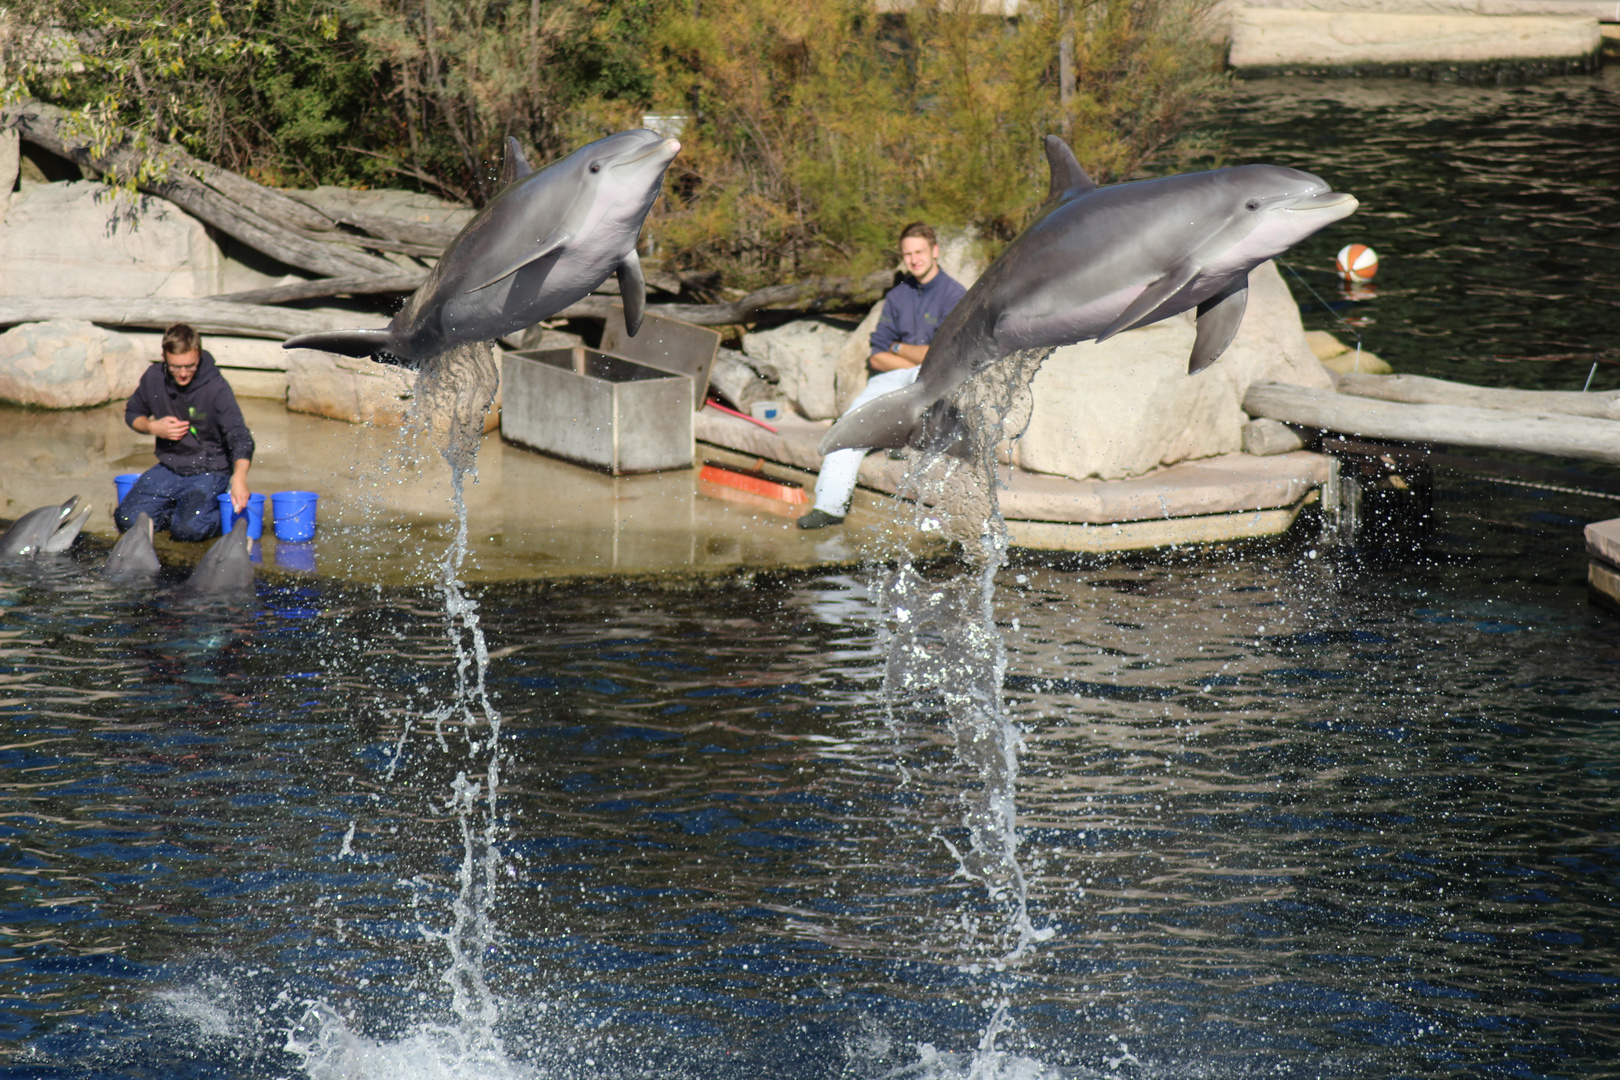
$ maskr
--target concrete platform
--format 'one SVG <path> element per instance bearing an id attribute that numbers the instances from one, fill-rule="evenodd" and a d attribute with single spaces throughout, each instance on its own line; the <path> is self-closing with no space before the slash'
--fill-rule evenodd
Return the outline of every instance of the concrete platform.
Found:
<path id="1" fill-rule="evenodd" d="M 469 581 L 703 574 L 860 564 L 870 551 L 891 550 L 876 541 L 895 521 L 893 501 L 863 491 L 846 527 L 818 532 L 799 531 L 791 520 L 698 495 L 696 469 L 615 478 L 505 444 L 497 435 L 486 435 L 480 448 L 478 483 L 467 485 L 471 552 L 462 576 Z M 290 412 L 276 402 L 243 397 L 240 402 L 258 444 L 249 484 L 256 493 L 303 488 L 321 493 L 315 572 L 322 576 L 388 584 L 431 582 L 454 531 L 448 469 L 432 445 L 418 450 L 405 433 Z M 154 462 L 150 440 L 122 425 L 122 402 L 85 410 L 42 411 L 0 406 L 0 521 L 8 523 L 28 510 L 79 494 L 93 505 L 86 531 L 109 544 L 113 538 L 114 474 L 144 470 Z M 206 545 L 180 545 L 159 537 L 159 551 L 167 565 L 184 565 L 199 558 Z M 265 570 L 277 572 L 276 543 L 267 526 L 260 553 Z"/>
<path id="2" fill-rule="evenodd" d="M 1232 14 L 1229 64 L 1240 72 L 1255 75 L 1332 73 L 1361 74 L 1413 74 L 1422 70 L 1455 69 L 1461 78 L 1468 68 L 1524 67 L 1529 72 L 1586 70 L 1596 65 L 1603 40 L 1597 17 L 1587 14 L 1450 14 L 1395 12 L 1384 10 L 1301 10 L 1272 7 L 1244 7 Z"/>
<path id="3" fill-rule="evenodd" d="M 1587 551 L 1590 558 L 1588 574 L 1588 582 L 1593 599 L 1608 608 L 1620 613 L 1620 518 L 1588 524 L 1584 531 Z"/>
<path id="4" fill-rule="evenodd" d="M 1309 496 L 1327 482 L 1331 462 L 1324 455 L 1297 451 L 1268 457 L 1232 454 L 1165 468 L 1142 477 L 1111 481 L 1081 481 L 1012 469 L 999 501 L 1014 544 L 1032 549 L 1100 552 L 1257 538 L 1286 531 Z M 696 415 L 698 440 L 813 473 L 822 459 L 815 446 L 831 423 L 789 417 L 775 424 L 777 433 L 708 409 Z M 860 470 L 860 485 L 877 493 L 894 494 L 905 476 L 910 461 L 892 461 L 883 453 L 869 453 Z"/>

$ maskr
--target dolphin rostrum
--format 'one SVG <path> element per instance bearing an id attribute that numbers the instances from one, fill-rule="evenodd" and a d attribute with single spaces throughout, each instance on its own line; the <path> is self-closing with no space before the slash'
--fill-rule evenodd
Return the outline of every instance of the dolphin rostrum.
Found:
<path id="1" fill-rule="evenodd" d="M 635 248 L 643 222 L 661 189 L 664 174 L 681 144 L 645 128 L 617 133 L 587 145 L 539 171 L 531 171 L 510 139 L 502 175 L 514 178 L 451 242 L 425 281 L 385 328 L 310 333 L 288 338 L 283 347 L 320 349 L 358 358 L 372 355 L 413 368 L 456 345 L 498 339 L 552 316 L 586 296 L 610 276 L 617 273 L 628 332 L 635 334 L 645 310 L 645 284 Z"/>
<path id="2" fill-rule="evenodd" d="M 152 577 L 162 569 L 153 544 L 154 525 L 150 516 L 142 511 L 136 517 L 130 528 L 116 542 L 102 569 L 102 577 L 117 583 L 137 582 Z"/>
<path id="3" fill-rule="evenodd" d="M 235 599 L 252 597 L 254 584 L 254 571 L 251 563 L 247 533 L 247 520 L 245 516 L 237 519 L 230 533 L 217 540 L 203 556 L 181 590 L 189 597 L 207 599 Z"/>
<path id="4" fill-rule="evenodd" d="M 87 505 L 74 514 L 80 498 L 75 495 L 59 506 L 48 506 L 35 509 L 21 516 L 0 538 L 0 558 L 15 557 L 32 557 L 42 553 L 51 554 L 65 552 L 77 537 L 92 509 Z"/>
<path id="5" fill-rule="evenodd" d="M 925 449 L 952 442 L 961 431 L 949 397 L 962 383 L 1015 351 L 1055 347 L 1093 339 L 1103 341 L 1121 332 L 1196 308 L 1198 324 L 1188 372 L 1197 373 L 1215 361 L 1233 340 L 1245 310 L 1248 272 L 1310 234 L 1353 213 L 1359 203 L 1310 173 L 1274 165 L 1248 165 L 1101 187 L 1092 182 L 1062 139 L 1048 135 L 1045 150 L 1051 169 L 1050 194 L 1034 222 L 996 259 L 941 324 L 914 384 L 874 399 L 841 418 L 821 440 L 820 450 L 913 446 Z"/>

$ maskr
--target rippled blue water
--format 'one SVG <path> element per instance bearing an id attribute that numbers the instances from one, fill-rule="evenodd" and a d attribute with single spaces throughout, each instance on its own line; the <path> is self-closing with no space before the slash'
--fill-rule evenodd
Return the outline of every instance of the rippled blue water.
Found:
<path id="1" fill-rule="evenodd" d="M 1000 610 L 1011 656 L 1007 690 L 1026 739 L 1020 806 L 1034 920 L 1057 934 L 1012 970 L 994 971 L 983 891 L 956 877 L 962 775 L 934 702 L 923 696 L 885 722 L 879 686 L 883 653 L 865 578 L 831 575 L 648 588 L 491 588 L 481 595 L 497 702 L 506 719 L 507 863 L 490 971 L 503 1003 L 504 1059 L 479 1065 L 457 1048 L 439 949 L 459 846 L 446 781 L 469 762 L 464 731 L 420 720 L 450 692 L 451 659 L 433 598 L 335 587 L 265 588 L 257 611 L 190 616 L 156 594 L 112 593 L 71 562 L 29 574 L 0 572 L 0 838 L 0 1035 L 10 1076 L 496 1075 L 525 1068 L 566 1076 L 959 1076 L 999 991 L 1014 1001 L 1002 1076 L 1599 1076 L 1620 1052 L 1620 954 L 1613 921 L 1620 876 L 1620 622 L 1587 604 L 1577 526 L 1615 504 L 1518 494 L 1462 481 L 1443 491 L 1441 526 L 1427 551 L 1409 561 L 1336 560 L 1301 539 L 1232 559 L 1212 554 L 1075 564 L 1023 563 L 1002 573 Z"/>
<path id="2" fill-rule="evenodd" d="M 1437 529 L 1418 549 L 1341 555 L 1314 547 L 1308 522 L 1279 545 L 1096 561 L 1022 560 L 1001 573 L 997 607 L 1010 656 L 1005 688 L 1025 740 L 1019 805 L 1033 921 L 1056 933 L 1014 966 L 996 967 L 999 910 L 957 872 L 966 776 L 932 694 L 886 709 L 880 685 L 887 651 L 870 593 L 884 571 L 649 585 L 500 586 L 479 594 L 506 754 L 499 932 L 484 957 L 501 1004 L 499 1053 L 478 1047 L 442 979 L 462 844 L 449 781 L 479 767 L 483 732 L 432 719 L 456 683 L 439 595 L 330 584 L 261 586 L 258 608 L 200 613 L 177 605 L 169 587 L 118 592 L 73 559 L 0 571 L 0 1076 L 27 1077 L 963 1077 L 998 1000 L 1011 1004 L 987 1077 L 1591 1077 L 1612 1073 L 1620 1051 L 1620 809 L 1620 620 L 1588 604 L 1580 525 L 1620 514 L 1616 502 L 1440 476 Z M 1246 130 L 1367 199 L 1386 258 L 1380 294 L 1347 310 L 1397 367 L 1473 377 L 1483 355 L 1587 349 L 1581 359 L 1492 365 L 1526 385 L 1563 385 L 1605 348 L 1613 296 L 1604 189 L 1575 155 L 1540 173 L 1515 108 L 1601 133 L 1614 76 L 1502 90 L 1295 82 L 1249 86 Z M 1541 285 L 1493 275 L 1475 257 L 1490 199 L 1487 157 L 1527 177 L 1512 244 L 1544 226 L 1569 240 L 1578 274 L 1555 259 Z M 1352 143 L 1372 162 L 1422 159 L 1425 136 L 1442 163 L 1392 211 L 1398 177 L 1369 166 L 1346 182 L 1326 158 Z M 1582 304 L 1538 303 L 1564 273 L 1584 290 Z M 1507 307 L 1494 324 L 1457 314 L 1481 296 Z M 1549 145 L 1615 151 L 1552 127 Z"/>

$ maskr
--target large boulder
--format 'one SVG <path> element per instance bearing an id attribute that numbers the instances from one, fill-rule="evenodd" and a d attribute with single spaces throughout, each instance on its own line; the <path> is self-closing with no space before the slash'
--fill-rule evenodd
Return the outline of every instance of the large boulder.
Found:
<path id="1" fill-rule="evenodd" d="M 1245 415 L 1240 404 L 1251 382 L 1276 381 L 1331 390 L 1332 382 L 1306 341 L 1295 302 L 1272 262 L 1252 270 L 1247 310 L 1237 338 L 1216 363 L 1196 376 L 1187 375 L 1187 363 L 1196 333 L 1190 313 L 1120 335 L 1103 344 L 1088 342 L 1057 349 L 1044 363 L 1032 383 L 1033 409 L 1029 427 L 1014 449 L 1014 461 L 1025 469 L 1071 477 L 1111 479 L 1140 475 L 1167 464 L 1241 450 Z"/>
<path id="2" fill-rule="evenodd" d="M 117 298 L 196 298 L 215 294 L 221 271 L 221 250 L 201 223 L 163 199 L 142 196 L 131 199 L 98 182 L 73 181 L 25 186 L 15 196 L 0 228 L 0 296 L 27 296 Z"/>
<path id="3" fill-rule="evenodd" d="M 744 334 L 743 351 L 767 379 L 774 373 L 781 397 L 791 403 L 807 419 L 829 419 L 838 415 L 836 376 L 840 352 L 850 334 L 843 329 L 820 320 L 808 319 L 792 322 L 772 330 Z"/>
<path id="4" fill-rule="evenodd" d="M 0 336 L 0 399 L 43 408 L 72 408 L 92 406 L 132 394 L 148 362 L 134 343 L 124 336 L 83 321 L 54 321 L 19 325 Z"/>

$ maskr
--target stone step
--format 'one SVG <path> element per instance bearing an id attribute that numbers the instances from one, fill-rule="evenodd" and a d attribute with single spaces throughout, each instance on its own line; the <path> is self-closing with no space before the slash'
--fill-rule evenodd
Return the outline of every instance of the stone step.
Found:
<path id="1" fill-rule="evenodd" d="M 1367 71 L 1408 69 L 1415 66 L 1477 66 L 1515 64 L 1583 66 L 1594 62 L 1603 41 L 1598 22 L 1593 16 L 1542 15 L 1421 14 L 1347 10 L 1324 11 L 1274 7 L 1244 7 L 1233 14 L 1228 63 L 1237 70 L 1252 73 L 1295 73 L 1358 70 Z"/>

